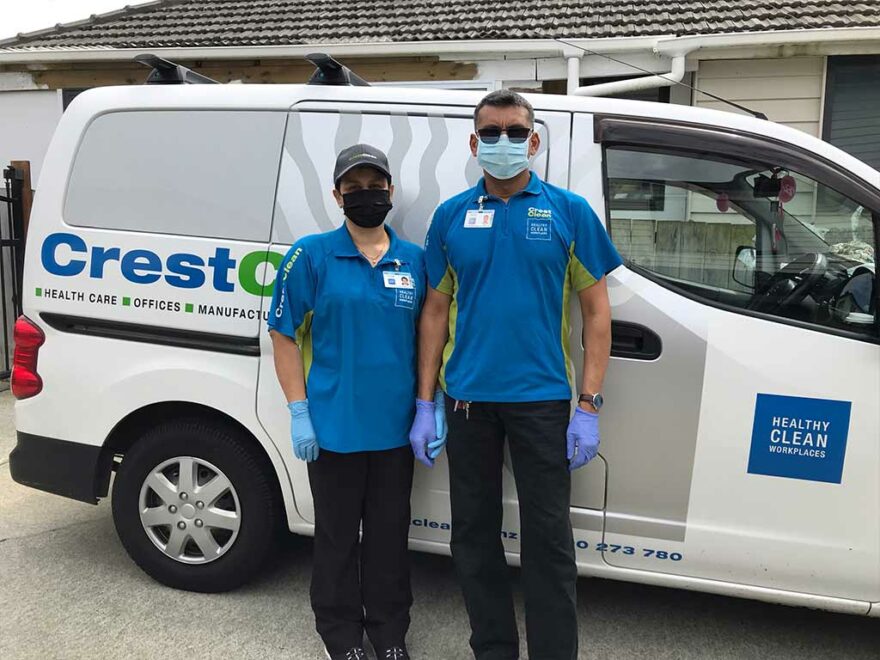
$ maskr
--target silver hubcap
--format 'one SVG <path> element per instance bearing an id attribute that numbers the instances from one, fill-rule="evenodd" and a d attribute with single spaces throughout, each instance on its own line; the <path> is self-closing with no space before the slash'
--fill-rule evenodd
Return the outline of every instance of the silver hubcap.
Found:
<path id="1" fill-rule="evenodd" d="M 164 461 L 150 472 L 142 485 L 139 500 L 139 513 L 143 527 L 151 541 L 166 555 L 179 562 L 190 564 L 203 564 L 217 559 L 230 549 L 235 541 L 240 527 L 240 506 L 237 494 L 229 479 L 214 465 L 197 457 L 181 456 Z"/>

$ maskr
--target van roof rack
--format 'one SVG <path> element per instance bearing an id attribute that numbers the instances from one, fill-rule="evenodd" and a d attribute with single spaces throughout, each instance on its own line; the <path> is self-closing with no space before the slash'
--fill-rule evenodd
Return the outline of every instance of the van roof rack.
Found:
<path id="1" fill-rule="evenodd" d="M 338 62 L 332 57 L 324 53 L 311 53 L 304 58 L 315 66 L 316 70 L 308 81 L 308 85 L 338 85 L 371 86 L 368 82 L 356 74 L 352 70 Z"/>
<path id="2" fill-rule="evenodd" d="M 219 84 L 217 81 L 197 73 L 186 67 L 161 58 L 152 54 L 142 54 L 135 57 L 134 60 L 152 69 L 144 84 Z"/>

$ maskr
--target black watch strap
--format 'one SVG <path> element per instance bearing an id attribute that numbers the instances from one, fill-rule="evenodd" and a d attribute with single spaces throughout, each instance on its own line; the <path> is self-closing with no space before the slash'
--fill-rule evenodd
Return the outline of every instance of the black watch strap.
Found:
<path id="1" fill-rule="evenodd" d="M 590 404 L 594 409 L 598 410 L 601 408 L 603 401 L 601 394 L 585 394 L 581 393 L 578 400 L 580 404 L 580 402 L 586 402 Z"/>

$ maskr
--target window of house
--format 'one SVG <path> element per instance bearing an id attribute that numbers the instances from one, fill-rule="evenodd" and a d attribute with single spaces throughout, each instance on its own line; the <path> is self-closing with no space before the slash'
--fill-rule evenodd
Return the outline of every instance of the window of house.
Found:
<path id="1" fill-rule="evenodd" d="M 285 113 L 237 111 L 133 111 L 104 114 L 95 119 L 87 129 L 74 161 L 64 207 L 64 219 L 68 224 L 89 227 L 244 240 L 265 241 L 269 238 L 286 117 Z"/>
<path id="2" fill-rule="evenodd" d="M 688 295 L 732 307 L 871 336 L 876 335 L 875 225 L 871 211 L 815 180 L 765 162 L 739 162 L 703 154 L 610 146 L 605 153 L 610 233 L 617 248 L 631 266 Z M 664 205 L 658 208 L 649 202 L 661 188 Z"/>
<path id="3" fill-rule="evenodd" d="M 875 168 L 880 170 L 880 114 L 877 109 L 880 105 L 880 55 L 861 56 L 837 56 L 828 58 L 825 109 L 822 138 Z"/>

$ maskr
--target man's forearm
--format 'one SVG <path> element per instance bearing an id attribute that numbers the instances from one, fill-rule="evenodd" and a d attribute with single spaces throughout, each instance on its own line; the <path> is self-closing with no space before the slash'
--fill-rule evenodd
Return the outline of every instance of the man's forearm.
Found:
<path id="1" fill-rule="evenodd" d="M 306 394 L 303 359 L 299 348 L 293 339 L 274 330 L 271 334 L 273 345 L 273 354 L 276 373 L 282 389 L 288 402 L 306 399 Z"/>
<path id="2" fill-rule="evenodd" d="M 601 391 L 610 356 L 611 338 L 610 317 L 603 314 L 584 315 L 584 340 L 585 344 L 582 387 L 580 392 L 594 394 Z"/>
<path id="3" fill-rule="evenodd" d="M 419 326 L 418 395 L 420 399 L 429 401 L 433 399 L 437 384 L 442 358 L 442 354 L 448 335 L 448 306 L 444 309 L 423 310 Z"/>

